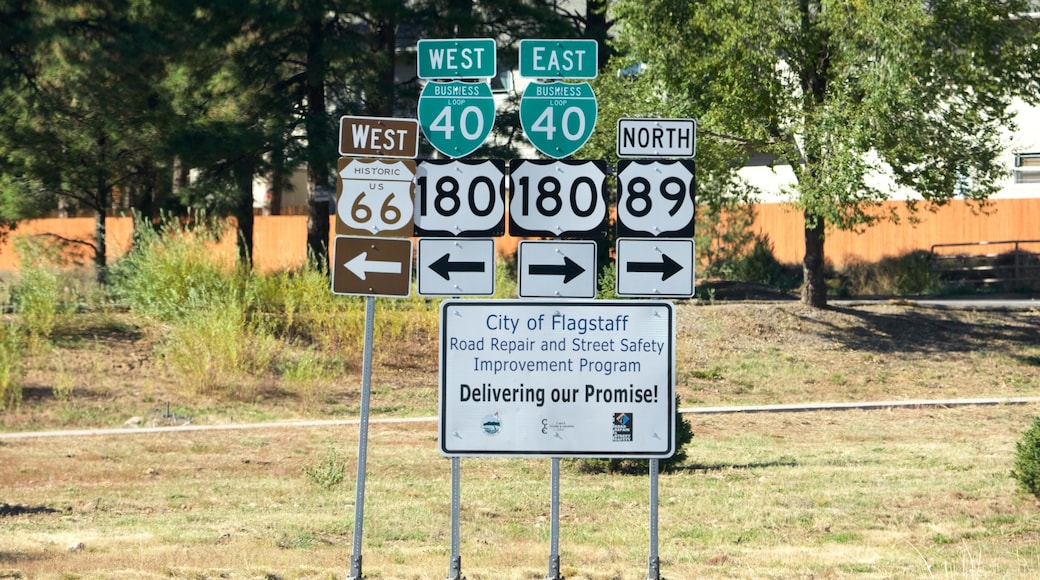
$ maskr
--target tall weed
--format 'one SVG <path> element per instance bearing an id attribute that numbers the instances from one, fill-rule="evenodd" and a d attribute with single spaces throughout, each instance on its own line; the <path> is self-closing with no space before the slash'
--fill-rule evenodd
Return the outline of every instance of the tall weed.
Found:
<path id="1" fill-rule="evenodd" d="M 315 345 L 331 354 L 362 344 L 364 332 L 364 300 L 358 297 L 346 297 L 332 295 L 329 274 L 312 266 L 306 268 L 257 276 L 250 286 L 254 317 L 273 334 L 289 342 Z"/>
<path id="2" fill-rule="evenodd" d="M 518 297 L 518 278 L 516 268 L 516 252 L 507 257 L 499 256 L 496 257 L 495 273 L 495 291 L 494 298 L 501 299 L 514 299 Z"/>
<path id="3" fill-rule="evenodd" d="M 24 329 L 31 345 L 41 344 L 48 340 L 63 316 L 72 310 L 73 304 L 64 298 L 64 288 L 60 268 L 60 252 L 36 239 L 20 237 L 15 239 L 14 244 L 22 264 L 19 271 L 19 277 L 11 290 L 11 300 L 15 313 L 19 315 Z"/>
<path id="4" fill-rule="evenodd" d="M 22 364 L 24 349 L 23 331 L 17 322 L 4 319 L 0 326 L 0 409 L 14 408 L 20 404 L 22 397 L 22 388 L 21 381 L 23 369 Z"/>
<path id="5" fill-rule="evenodd" d="M 929 251 L 916 251 L 904 255 L 884 258 L 876 262 L 870 263 L 859 261 L 851 261 L 844 266 L 840 272 L 838 294 L 858 296 L 873 295 L 921 295 L 932 291 L 931 265 Z"/>
<path id="6" fill-rule="evenodd" d="M 187 222 L 173 217 L 165 219 L 157 229 L 139 222 L 135 227 L 134 245 L 129 253 L 113 266 L 111 273 L 111 291 L 135 312 L 163 321 L 172 322 L 189 316 L 201 305 L 226 303 L 231 295 L 240 295 L 244 288 L 244 278 L 231 266 L 223 262 L 212 251 L 212 245 L 219 239 L 220 229 L 216 223 L 203 217 Z"/>
<path id="7" fill-rule="evenodd" d="M 279 347 L 268 334 L 249 325 L 243 305 L 234 299 L 224 302 L 204 302 L 193 298 L 188 314 L 176 324 L 171 326 L 164 344 L 160 349 L 165 367 L 182 382 L 182 387 L 189 392 L 242 399 L 252 395 L 259 376 L 266 372 Z"/>

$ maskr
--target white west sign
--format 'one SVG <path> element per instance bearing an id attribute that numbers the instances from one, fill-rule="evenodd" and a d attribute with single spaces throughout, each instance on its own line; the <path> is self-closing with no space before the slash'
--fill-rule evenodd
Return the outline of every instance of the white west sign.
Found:
<path id="1" fill-rule="evenodd" d="M 675 449 L 674 366 L 675 324 L 672 304 L 660 301 L 540 302 L 463 300 L 443 302 L 441 313 L 440 406 L 440 450 L 443 455 L 617 457 L 670 458 Z"/>

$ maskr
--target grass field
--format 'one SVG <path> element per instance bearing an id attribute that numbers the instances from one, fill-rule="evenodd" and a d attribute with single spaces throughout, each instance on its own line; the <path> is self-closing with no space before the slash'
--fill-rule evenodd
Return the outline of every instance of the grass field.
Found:
<path id="1" fill-rule="evenodd" d="M 1036 499 L 1017 490 L 1010 473 L 1016 443 L 1038 414 L 1040 405 L 1007 405 L 758 414 L 688 415 L 695 434 L 685 465 L 660 477 L 660 556 L 664 578 L 1033 578 L 1040 567 L 1040 511 Z M 346 578 L 350 569 L 358 427 L 351 426 L 167 432 L 101 436 L 0 439 L 0 578 L 213 578 Z M 902 302 L 820 311 L 789 303 L 684 304 L 677 308 L 677 389 L 685 407 L 783 403 L 1040 396 L 1040 311 L 937 311 Z M 26 373 L 23 404 L 0 415 L 5 433 L 64 428 L 119 427 L 132 417 L 157 425 L 189 416 L 193 425 L 357 417 L 360 353 L 347 352 L 343 373 L 301 383 L 259 376 L 248 397 L 232 400 L 202 397 L 170 376 L 156 359 L 158 329 L 126 315 L 108 314 L 78 324 Z M 372 424 L 370 432 L 363 546 L 365 577 L 392 579 L 446 578 L 450 551 L 450 462 L 437 453 L 436 421 Z M 549 552 L 549 460 L 488 458 L 462 460 L 462 571 L 468 579 L 545 579 Z M 565 460 L 561 484 L 561 574 L 571 580 L 644 579 L 647 574 L 648 477 L 582 473 Z M 436 410 L 438 345 L 428 335 L 377 343 L 372 400 L 374 418 L 432 417 Z M 339 466 L 346 472 L 342 484 L 322 486 L 314 472 Z"/>

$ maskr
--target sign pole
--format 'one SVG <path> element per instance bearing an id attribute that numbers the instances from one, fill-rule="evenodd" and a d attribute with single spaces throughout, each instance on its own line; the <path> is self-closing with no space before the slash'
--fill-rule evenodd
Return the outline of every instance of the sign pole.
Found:
<path id="1" fill-rule="evenodd" d="M 347 580 L 360 580 L 362 576 L 362 557 L 361 553 L 363 525 L 367 448 L 373 352 L 375 296 L 368 296 L 366 300 L 365 331 L 364 342 L 362 384 L 360 408 L 358 453 L 353 541 L 350 574 Z"/>
<path id="2" fill-rule="evenodd" d="M 460 457 L 455 456 L 451 458 L 451 551 L 447 580 L 463 580 L 461 573 L 460 538 L 460 514 L 461 494 L 460 490 L 461 468 L 461 462 Z"/>
<path id="3" fill-rule="evenodd" d="M 550 551 L 548 575 L 546 580 L 565 580 L 560 575 L 559 539 L 560 473 L 560 457 L 551 457 L 551 480 Z"/>
<path id="4" fill-rule="evenodd" d="M 658 549 L 658 528 L 659 482 L 658 478 L 659 472 L 659 459 L 649 459 L 649 477 L 650 481 L 649 492 L 649 543 L 648 580 L 660 580 L 660 563 Z"/>

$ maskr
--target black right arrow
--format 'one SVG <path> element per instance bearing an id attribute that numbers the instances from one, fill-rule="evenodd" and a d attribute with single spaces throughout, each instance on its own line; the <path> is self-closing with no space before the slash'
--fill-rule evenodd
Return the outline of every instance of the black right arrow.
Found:
<path id="1" fill-rule="evenodd" d="M 563 283 L 567 283 L 586 271 L 581 265 L 565 256 L 563 265 L 539 265 L 535 264 L 529 265 L 528 273 L 531 275 L 564 275 Z"/>
<path id="2" fill-rule="evenodd" d="M 627 272 L 634 272 L 649 273 L 658 272 L 662 274 L 662 281 L 666 280 L 682 270 L 683 266 L 667 255 L 662 254 L 662 262 L 629 262 L 627 265 Z"/>
<path id="3" fill-rule="evenodd" d="M 458 261 L 452 262 L 449 255 L 447 253 L 431 264 L 429 268 L 446 280 L 450 280 L 450 274 L 453 272 L 485 272 L 485 263 L 478 261 Z"/>

